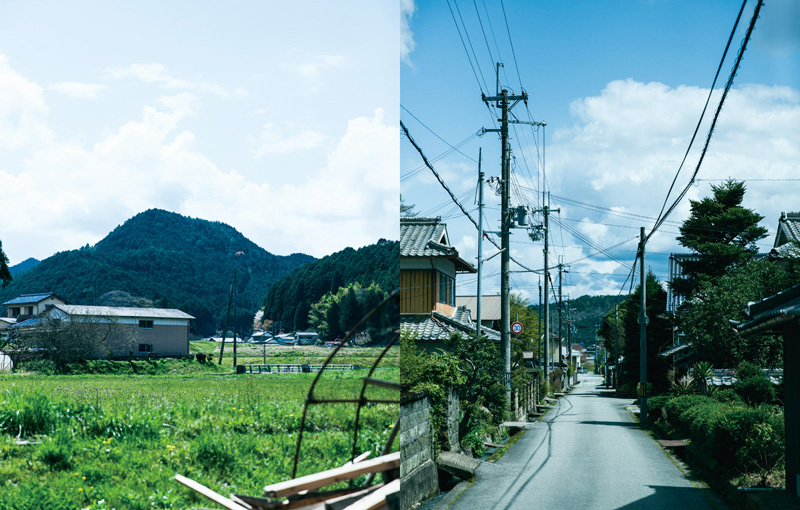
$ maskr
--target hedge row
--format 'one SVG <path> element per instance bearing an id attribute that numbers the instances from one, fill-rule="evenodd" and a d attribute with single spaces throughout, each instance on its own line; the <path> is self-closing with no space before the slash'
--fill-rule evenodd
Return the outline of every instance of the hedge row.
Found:
<path id="1" fill-rule="evenodd" d="M 655 397 L 648 400 L 648 415 L 654 419 L 661 417 L 682 436 L 690 438 L 693 446 L 719 467 L 739 473 L 754 473 L 765 477 L 768 472 L 783 465 L 785 434 L 783 409 L 777 406 L 765 405 L 756 408 L 736 401 L 726 394 L 715 398 L 698 395 L 690 395 L 675 397 Z"/>

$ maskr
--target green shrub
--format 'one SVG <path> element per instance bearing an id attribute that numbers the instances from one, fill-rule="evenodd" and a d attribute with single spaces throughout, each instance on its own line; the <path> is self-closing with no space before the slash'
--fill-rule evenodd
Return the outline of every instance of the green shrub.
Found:
<path id="1" fill-rule="evenodd" d="M 617 393 L 618 397 L 623 398 L 638 398 L 638 382 L 629 382 L 621 385 L 618 389 Z"/>
<path id="2" fill-rule="evenodd" d="M 652 423 L 659 420 L 663 417 L 663 407 L 674 397 L 667 395 L 662 395 L 649 398 L 647 402 L 648 420 Z"/>
<path id="3" fill-rule="evenodd" d="M 759 366 L 753 363 L 747 362 L 743 362 L 736 371 L 736 376 L 738 380 L 742 380 L 747 379 L 753 377 L 764 377 L 763 372 Z"/>
<path id="4" fill-rule="evenodd" d="M 714 400 L 709 397 L 698 395 L 685 395 L 676 397 L 669 401 L 663 408 L 665 412 L 667 421 L 680 432 L 687 435 L 690 433 L 689 426 L 689 422 L 683 418 L 684 413 L 689 409 L 693 407 Z"/>
<path id="5" fill-rule="evenodd" d="M 715 391 L 710 395 L 716 400 L 725 403 L 732 404 L 743 403 L 742 399 L 736 391 L 731 388 L 722 388 Z"/>
<path id="6" fill-rule="evenodd" d="M 754 405 L 773 402 L 775 399 L 775 390 L 774 386 L 763 374 L 759 373 L 759 375 L 746 378 L 742 380 L 738 380 L 734 385 L 734 390 L 749 404 Z"/>

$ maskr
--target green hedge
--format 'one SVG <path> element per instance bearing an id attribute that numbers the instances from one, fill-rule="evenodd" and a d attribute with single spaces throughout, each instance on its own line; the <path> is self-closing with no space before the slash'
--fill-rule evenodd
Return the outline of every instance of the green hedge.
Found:
<path id="1" fill-rule="evenodd" d="M 759 407 L 752 407 L 740 402 L 721 401 L 715 398 L 698 395 L 674 397 L 665 403 L 657 397 L 652 399 L 654 406 L 662 405 L 664 420 L 677 431 L 690 439 L 694 447 L 700 449 L 705 457 L 732 473 L 757 473 L 765 484 L 767 473 L 781 466 L 784 460 L 785 431 L 783 409 L 777 406 L 763 405 Z"/>

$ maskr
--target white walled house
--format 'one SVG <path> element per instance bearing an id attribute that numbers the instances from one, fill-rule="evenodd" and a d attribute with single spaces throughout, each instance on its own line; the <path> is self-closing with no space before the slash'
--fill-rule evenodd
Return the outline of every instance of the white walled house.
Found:
<path id="1" fill-rule="evenodd" d="M 49 307 L 58 304 L 64 305 L 68 303 L 56 295 L 52 292 L 47 293 L 24 294 L 2 304 L 7 308 L 6 317 L 15 319 L 20 322 L 26 319 L 37 316 L 43 312 Z"/>

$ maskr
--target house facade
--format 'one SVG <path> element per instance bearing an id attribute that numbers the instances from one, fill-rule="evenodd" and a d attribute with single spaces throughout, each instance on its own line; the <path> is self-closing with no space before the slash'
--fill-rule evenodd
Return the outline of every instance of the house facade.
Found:
<path id="1" fill-rule="evenodd" d="M 190 321 L 195 317 L 175 309 L 115 307 L 56 304 L 43 312 L 37 319 L 41 322 L 46 321 L 59 327 L 66 327 L 70 325 L 86 326 L 87 330 L 104 338 L 103 351 L 95 354 L 99 357 L 155 356 L 174 356 L 187 355 L 189 351 L 189 337 Z"/>
<path id="2" fill-rule="evenodd" d="M 6 317 L 15 319 L 20 322 L 33 317 L 37 316 L 48 308 L 57 304 L 66 305 L 68 303 L 50 291 L 49 293 L 27 294 L 19 296 L 2 304 L 7 307 Z"/>
<path id="3" fill-rule="evenodd" d="M 400 221 L 400 326 L 404 332 L 413 336 L 418 346 L 425 349 L 444 347 L 452 334 L 457 333 L 477 335 L 477 328 L 471 317 L 470 311 L 464 306 L 457 306 L 455 292 L 457 275 L 477 273 L 476 269 L 460 257 L 456 248 L 450 244 L 446 226 L 439 217 L 429 218 L 403 217 Z M 483 329 L 481 333 L 499 342 L 499 333 L 490 329 Z"/>

